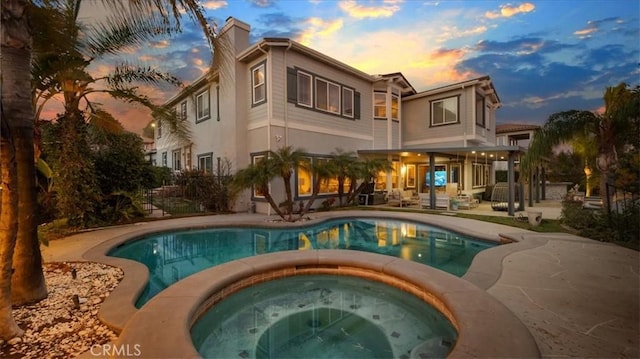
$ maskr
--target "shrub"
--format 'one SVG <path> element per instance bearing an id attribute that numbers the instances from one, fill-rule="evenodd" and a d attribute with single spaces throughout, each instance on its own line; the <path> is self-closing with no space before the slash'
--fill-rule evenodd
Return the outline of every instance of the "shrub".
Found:
<path id="1" fill-rule="evenodd" d="M 578 235 L 589 238 L 606 242 L 617 241 L 638 245 L 640 233 L 640 224 L 637 219 L 640 217 L 640 207 L 637 202 L 632 202 L 620 211 L 611 211 L 608 216 L 605 210 L 584 209 L 582 201 L 565 200 L 562 204 L 562 209 L 560 221 L 563 224 L 576 230 Z"/>

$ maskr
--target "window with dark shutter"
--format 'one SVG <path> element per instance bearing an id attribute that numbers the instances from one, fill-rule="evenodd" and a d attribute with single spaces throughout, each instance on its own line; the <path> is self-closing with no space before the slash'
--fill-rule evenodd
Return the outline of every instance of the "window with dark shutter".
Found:
<path id="1" fill-rule="evenodd" d="M 287 101 L 293 103 L 297 103 L 297 70 L 294 68 L 289 68 L 288 66 L 287 71 Z"/>
<path id="2" fill-rule="evenodd" d="M 354 117 L 355 119 L 359 119 L 361 118 L 360 103 L 360 94 L 359 92 L 355 92 L 354 97 Z"/>

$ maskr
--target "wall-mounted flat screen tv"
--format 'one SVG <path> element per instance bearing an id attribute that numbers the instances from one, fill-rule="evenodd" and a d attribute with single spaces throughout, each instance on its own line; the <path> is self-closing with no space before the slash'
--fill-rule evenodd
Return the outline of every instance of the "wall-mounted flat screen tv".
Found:
<path id="1" fill-rule="evenodd" d="M 436 171 L 434 172 L 435 176 L 434 175 L 435 182 L 435 186 L 445 186 L 447 182 L 447 172 L 445 171 Z M 425 180 L 426 186 L 430 186 L 430 172 L 426 172 Z"/>

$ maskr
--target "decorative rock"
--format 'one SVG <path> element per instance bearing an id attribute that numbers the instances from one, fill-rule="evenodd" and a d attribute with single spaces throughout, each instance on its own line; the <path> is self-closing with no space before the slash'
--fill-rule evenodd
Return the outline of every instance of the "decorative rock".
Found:
<path id="1" fill-rule="evenodd" d="M 15 322 L 26 331 L 22 338 L 15 338 L 8 342 L 0 341 L 0 357 L 30 358 L 67 358 L 76 357 L 95 345 L 101 345 L 117 339 L 117 334 L 101 323 L 97 317 L 101 303 L 118 284 L 124 275 L 120 269 L 97 263 L 84 262 L 48 263 L 43 266 L 49 297 L 33 305 L 16 308 L 13 311 Z M 78 304 L 82 304 L 79 311 L 73 309 L 72 295 L 78 295 Z M 77 279 L 73 281 L 70 271 L 76 269 Z"/>
<path id="2" fill-rule="evenodd" d="M 23 342 L 21 337 L 15 337 L 7 341 L 7 345 L 8 344 L 13 346 Z"/>

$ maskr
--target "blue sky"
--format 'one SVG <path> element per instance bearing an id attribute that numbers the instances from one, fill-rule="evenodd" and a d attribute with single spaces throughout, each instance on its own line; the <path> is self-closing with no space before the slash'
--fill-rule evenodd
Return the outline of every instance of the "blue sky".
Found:
<path id="1" fill-rule="evenodd" d="M 326 0 L 218 0 L 202 2 L 209 18 L 221 26 L 227 17 L 232 16 L 251 25 L 252 43 L 263 37 L 284 37 L 292 39 L 370 74 L 401 72 L 420 91 L 488 74 L 492 79 L 503 105 L 497 115 L 499 123 L 513 122 L 543 124 L 551 113 L 572 109 L 597 110 L 603 106 L 602 96 L 606 87 L 625 82 L 633 86 L 640 84 L 640 0 L 602 0 L 505 2 L 501 1 L 438 1 L 396 0 L 374 1 Z M 198 28 L 186 20 L 183 33 L 168 39 L 156 41 L 147 47 L 135 50 L 131 55 L 175 74 L 187 83 L 205 72 L 209 64 L 208 48 Z M 115 112 L 126 127 L 136 131 L 149 121 L 137 111 L 119 107 Z M 159 100 L 165 99 L 172 94 L 155 90 L 153 97 Z"/>

